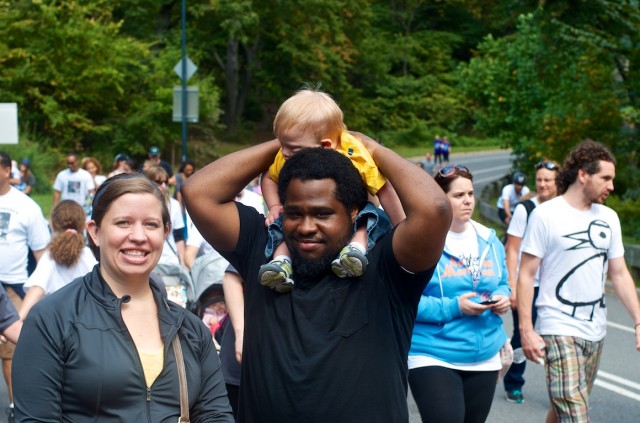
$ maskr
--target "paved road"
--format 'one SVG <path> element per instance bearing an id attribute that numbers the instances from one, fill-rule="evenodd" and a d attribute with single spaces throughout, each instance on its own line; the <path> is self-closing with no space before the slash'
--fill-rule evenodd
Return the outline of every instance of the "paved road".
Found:
<path id="1" fill-rule="evenodd" d="M 469 154 L 452 155 L 451 159 L 451 163 L 463 165 L 469 169 L 474 177 L 474 188 L 476 195 L 480 194 L 486 185 L 501 178 L 506 175 L 512 173 L 512 156 L 510 151 L 506 150 L 498 150 L 489 152 Z"/>

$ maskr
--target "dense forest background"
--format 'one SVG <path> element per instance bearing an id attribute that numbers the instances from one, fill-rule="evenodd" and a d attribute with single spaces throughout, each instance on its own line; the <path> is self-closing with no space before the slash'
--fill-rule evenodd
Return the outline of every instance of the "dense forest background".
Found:
<path id="1" fill-rule="evenodd" d="M 218 154 L 217 147 L 224 141 L 262 142 L 271 136 L 271 123 L 279 104 L 304 83 L 317 84 L 334 96 L 344 110 L 346 125 L 381 139 L 387 145 L 423 145 L 430 148 L 434 134 L 447 134 L 456 143 L 490 143 L 512 148 L 524 169 L 544 157 L 561 161 L 568 150 L 586 136 L 609 144 L 619 159 L 616 191 L 622 208 L 639 206 L 637 138 L 640 50 L 640 8 L 637 0 L 570 0 L 187 0 L 187 52 L 199 69 L 188 84 L 200 87 L 200 122 L 189 125 L 189 156 L 202 164 Z M 171 121 L 173 87 L 181 83 L 173 69 L 180 58 L 180 0 L 0 0 L 0 101 L 19 103 L 21 148 L 47 166 L 47 160 L 57 165 L 59 156 L 70 149 L 96 156 L 108 164 L 117 152 L 142 155 L 150 145 L 160 145 L 166 158 L 180 147 L 180 125 Z"/>

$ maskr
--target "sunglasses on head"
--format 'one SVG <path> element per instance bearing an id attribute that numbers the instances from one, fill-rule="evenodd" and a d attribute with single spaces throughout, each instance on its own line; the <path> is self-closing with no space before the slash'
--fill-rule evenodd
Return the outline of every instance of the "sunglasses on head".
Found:
<path id="1" fill-rule="evenodd" d="M 469 169 L 465 166 L 461 165 L 446 165 L 439 170 L 438 173 L 439 176 L 445 178 L 451 176 L 457 172 L 458 171 L 469 173 L 470 173 Z"/>
<path id="2" fill-rule="evenodd" d="M 543 168 L 550 170 L 556 170 L 559 168 L 554 163 L 547 161 L 541 161 L 536 164 L 536 170 Z"/>

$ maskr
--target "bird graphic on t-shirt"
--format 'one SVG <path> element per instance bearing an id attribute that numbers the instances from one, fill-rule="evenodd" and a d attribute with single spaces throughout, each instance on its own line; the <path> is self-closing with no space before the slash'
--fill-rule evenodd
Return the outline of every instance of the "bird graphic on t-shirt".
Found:
<path id="1" fill-rule="evenodd" d="M 601 220 L 594 220 L 589 225 L 587 230 L 562 236 L 577 241 L 577 243 L 566 250 L 568 252 L 574 250 L 589 248 L 594 250 L 594 254 L 580 262 L 571 268 L 560 281 L 556 288 L 556 297 L 561 303 L 571 307 L 571 313 L 565 313 L 578 318 L 577 314 L 580 307 L 590 308 L 590 312 L 584 316 L 585 320 L 591 321 L 595 312 L 596 304 L 602 308 L 606 307 L 605 300 L 604 290 L 600 289 L 599 293 L 594 297 L 594 290 L 584 289 L 584 286 L 571 286 L 582 282 L 581 278 L 572 279 L 571 277 L 582 267 L 594 260 L 602 261 L 601 281 L 604 281 L 607 258 L 607 251 L 610 244 L 612 231 L 608 224 Z"/>

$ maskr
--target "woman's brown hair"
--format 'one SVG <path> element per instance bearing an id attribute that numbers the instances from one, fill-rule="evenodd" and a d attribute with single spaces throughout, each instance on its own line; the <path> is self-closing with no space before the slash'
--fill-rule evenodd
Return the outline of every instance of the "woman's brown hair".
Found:
<path id="1" fill-rule="evenodd" d="M 107 179 L 97 190 L 92 205 L 92 214 L 91 218 L 99 228 L 105 215 L 115 200 L 126 194 L 151 194 L 155 196 L 161 204 L 162 210 L 161 214 L 162 216 L 163 225 L 170 228 L 171 223 L 169 211 L 165 197 L 156 185 L 156 184 L 141 173 L 123 173 Z M 100 260 L 99 248 L 89 236 L 89 245 L 97 260 Z"/>
<path id="2" fill-rule="evenodd" d="M 83 234 L 85 226 L 86 216 L 82 207 L 72 200 L 63 200 L 53 208 L 51 216 L 51 224 L 53 229 L 57 234 L 52 240 L 49 245 L 49 251 L 50 255 L 56 263 L 69 267 L 78 262 L 85 244 L 85 239 Z"/>

